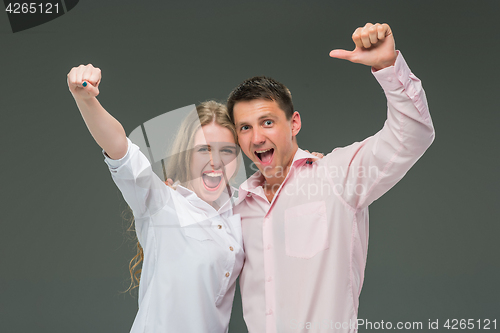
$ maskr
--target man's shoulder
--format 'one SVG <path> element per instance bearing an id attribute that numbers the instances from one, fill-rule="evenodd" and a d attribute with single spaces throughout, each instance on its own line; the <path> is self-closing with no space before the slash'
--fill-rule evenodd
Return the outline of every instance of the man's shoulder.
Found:
<path id="1" fill-rule="evenodd" d="M 353 158 L 355 156 L 371 137 L 369 137 L 361 141 L 357 141 L 350 144 L 346 146 L 335 147 L 333 150 L 326 154 L 323 158 L 315 160 L 312 164 L 312 166 L 321 167 L 325 167 L 335 165 L 343 165 Z M 301 169 L 308 170 L 308 165 L 304 164 Z"/>

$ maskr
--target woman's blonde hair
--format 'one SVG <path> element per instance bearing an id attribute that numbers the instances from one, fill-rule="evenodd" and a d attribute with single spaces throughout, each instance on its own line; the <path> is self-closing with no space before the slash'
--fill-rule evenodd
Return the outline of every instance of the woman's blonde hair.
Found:
<path id="1" fill-rule="evenodd" d="M 182 185 L 189 181 L 189 170 L 186 166 L 191 165 L 191 152 L 194 145 L 194 138 L 199 128 L 213 122 L 230 130 L 233 135 L 235 143 L 237 143 L 237 135 L 235 127 L 230 118 L 225 105 L 215 101 L 211 100 L 202 103 L 196 106 L 196 110 L 193 110 L 183 121 L 179 129 L 171 148 L 170 155 L 167 165 L 167 177 L 172 179 L 174 182 L 179 181 Z M 133 232 L 137 250 L 136 254 L 129 263 L 129 269 L 131 282 L 128 289 L 123 292 L 131 291 L 139 286 L 141 269 L 137 269 L 144 259 L 144 253 L 135 233 L 134 224 L 135 221 L 132 209 L 128 206 L 122 213 L 122 217 L 129 222 L 128 232 Z M 235 174 L 230 178 L 234 178 Z"/>

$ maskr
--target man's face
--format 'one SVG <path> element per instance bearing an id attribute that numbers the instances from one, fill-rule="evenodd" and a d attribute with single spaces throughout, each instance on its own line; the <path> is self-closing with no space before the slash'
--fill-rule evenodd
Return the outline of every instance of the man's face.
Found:
<path id="1" fill-rule="evenodd" d="M 285 113 L 276 102 L 262 99 L 247 101 L 240 101 L 235 104 L 233 109 L 233 113 L 239 144 L 245 155 L 253 161 L 261 172 L 267 179 L 275 177 L 280 178 L 284 177 L 288 173 L 288 168 L 298 147 L 296 141 L 292 139 L 297 135 L 301 127 L 300 116 L 298 112 L 294 112 L 291 120 L 287 120 Z"/>

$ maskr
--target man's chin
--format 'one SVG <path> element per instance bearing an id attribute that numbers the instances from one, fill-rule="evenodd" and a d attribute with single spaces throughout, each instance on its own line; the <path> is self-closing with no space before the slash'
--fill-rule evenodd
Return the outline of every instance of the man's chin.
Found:
<path id="1" fill-rule="evenodd" d="M 260 164 L 256 164 L 261 174 L 266 178 L 274 178 L 276 174 L 276 167 L 273 165 L 267 165 L 263 166 Z"/>

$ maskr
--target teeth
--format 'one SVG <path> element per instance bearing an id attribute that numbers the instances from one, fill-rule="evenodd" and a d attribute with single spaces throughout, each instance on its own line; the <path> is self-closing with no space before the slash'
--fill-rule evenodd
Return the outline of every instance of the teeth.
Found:
<path id="1" fill-rule="evenodd" d="M 205 175 L 212 177 L 219 177 L 223 174 L 219 172 L 211 172 L 209 173 L 205 173 Z"/>
<path id="2" fill-rule="evenodd" d="M 256 151 L 256 153 L 263 153 L 270 150 L 271 148 L 268 149 L 260 151 Z"/>

